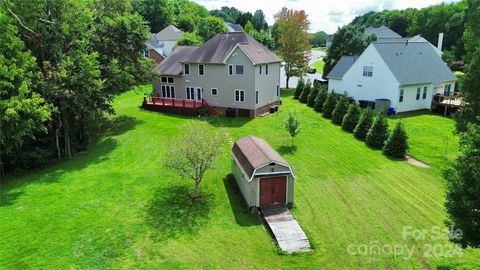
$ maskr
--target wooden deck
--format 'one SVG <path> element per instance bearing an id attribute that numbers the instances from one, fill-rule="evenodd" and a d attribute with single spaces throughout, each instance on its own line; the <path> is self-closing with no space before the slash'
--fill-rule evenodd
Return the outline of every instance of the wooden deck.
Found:
<path id="1" fill-rule="evenodd" d="M 193 116 L 198 114 L 198 109 L 202 108 L 206 108 L 211 115 L 215 115 L 217 114 L 216 110 L 209 105 L 204 99 L 200 100 L 179 99 L 175 98 L 169 98 L 153 96 L 144 96 L 143 108 L 150 110 L 185 115 L 189 115 Z"/>
<path id="2" fill-rule="evenodd" d="M 288 253 L 299 252 L 306 252 L 311 251 L 311 247 L 307 237 L 302 229 L 291 213 L 285 205 L 278 204 L 266 207 L 262 207 L 260 210 L 268 226 L 276 239 L 279 246 L 282 250 Z"/>

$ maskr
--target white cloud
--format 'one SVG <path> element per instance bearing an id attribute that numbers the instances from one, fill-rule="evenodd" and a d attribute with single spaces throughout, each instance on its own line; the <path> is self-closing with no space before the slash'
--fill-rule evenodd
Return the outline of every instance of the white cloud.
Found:
<path id="1" fill-rule="evenodd" d="M 302 9 L 306 11 L 309 17 L 311 24 L 310 31 L 314 32 L 322 30 L 328 33 L 334 33 L 337 28 L 349 23 L 357 16 L 365 13 L 369 11 L 380 11 L 386 9 L 391 9 L 420 8 L 425 7 L 443 2 L 456 2 L 460 0 L 360 0 L 287 0 L 192 0 L 205 6 L 208 10 L 221 8 L 223 6 L 235 7 L 245 12 L 253 12 L 258 9 L 262 9 L 265 13 L 269 24 L 273 24 L 274 20 L 273 15 L 283 7 L 295 9 Z"/>

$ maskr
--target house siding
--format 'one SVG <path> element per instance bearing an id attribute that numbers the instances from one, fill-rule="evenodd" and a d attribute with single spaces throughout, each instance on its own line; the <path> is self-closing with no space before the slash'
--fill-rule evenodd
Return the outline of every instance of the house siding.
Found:
<path id="1" fill-rule="evenodd" d="M 277 85 L 280 85 L 280 69 L 281 71 L 280 63 L 268 63 L 268 76 L 265 71 L 266 69 L 266 64 L 259 64 L 255 66 L 255 90 L 259 90 L 259 103 L 254 105 L 256 109 L 276 102 L 279 100 L 279 96 L 276 95 L 276 89 Z M 260 65 L 263 72 L 260 75 Z"/>
<path id="2" fill-rule="evenodd" d="M 404 89 L 404 95 L 403 102 L 399 102 L 399 96 L 396 101 L 396 105 L 394 107 L 396 112 L 399 113 L 410 111 L 426 109 L 429 110 L 431 109 L 432 100 L 433 96 L 433 83 L 424 84 L 406 85 L 399 86 L 398 93 L 398 97 L 400 94 L 400 89 Z M 427 87 L 427 94 L 426 99 L 423 99 L 423 91 L 424 87 Z M 416 99 L 417 91 L 418 86 L 420 89 L 420 99 L 418 100 Z"/>

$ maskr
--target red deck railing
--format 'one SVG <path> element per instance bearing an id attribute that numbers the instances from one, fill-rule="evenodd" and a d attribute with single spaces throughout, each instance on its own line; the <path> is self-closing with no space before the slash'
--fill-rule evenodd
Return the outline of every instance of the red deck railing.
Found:
<path id="1" fill-rule="evenodd" d="M 156 106 L 173 107 L 182 108 L 199 109 L 205 107 L 211 115 L 216 115 L 217 113 L 203 98 L 201 101 L 197 100 L 182 99 L 174 98 L 169 98 L 153 96 L 144 96 L 144 105 Z"/>

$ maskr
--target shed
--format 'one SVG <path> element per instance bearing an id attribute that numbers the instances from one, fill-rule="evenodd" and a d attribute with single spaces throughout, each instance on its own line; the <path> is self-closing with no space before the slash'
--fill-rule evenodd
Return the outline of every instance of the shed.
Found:
<path id="1" fill-rule="evenodd" d="M 254 213 L 258 208 L 276 204 L 283 204 L 289 207 L 293 206 L 294 192 L 294 174 L 290 166 L 265 140 L 252 136 L 247 136 L 236 141 L 232 148 L 231 156 L 232 158 L 232 173 L 249 208 Z"/>

